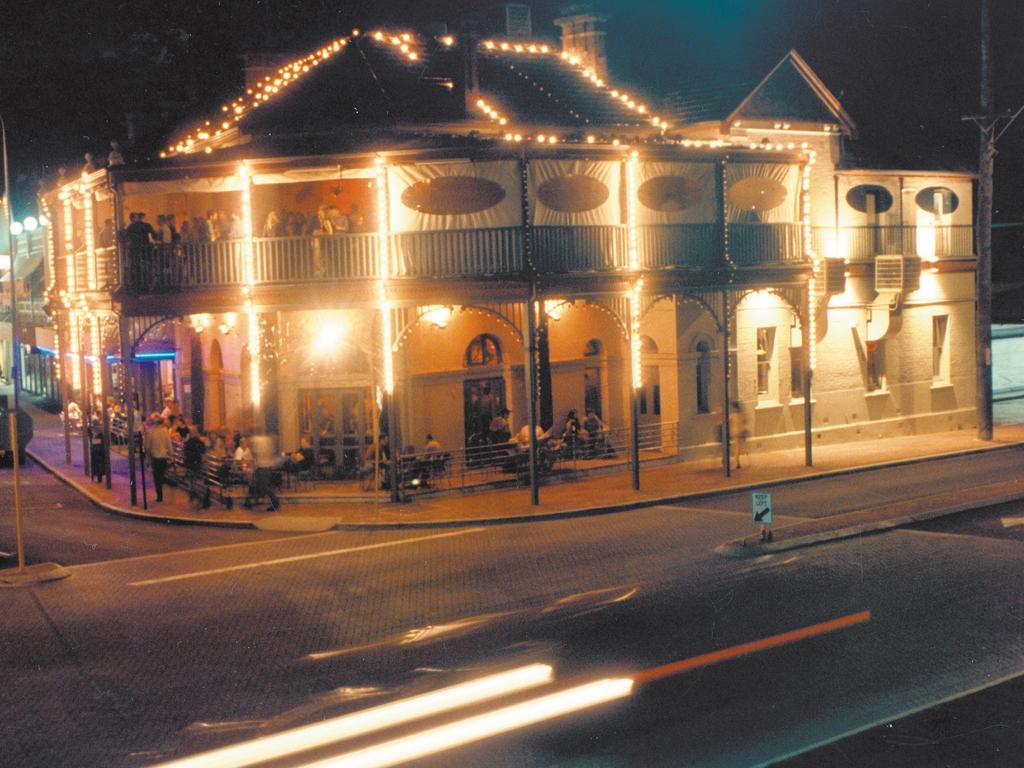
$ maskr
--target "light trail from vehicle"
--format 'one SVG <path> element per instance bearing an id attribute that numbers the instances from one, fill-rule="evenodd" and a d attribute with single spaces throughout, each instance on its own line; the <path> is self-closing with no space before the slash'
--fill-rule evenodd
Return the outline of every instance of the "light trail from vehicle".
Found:
<path id="1" fill-rule="evenodd" d="M 643 671 L 635 675 L 633 679 L 639 685 L 667 677 L 683 673 L 761 651 L 817 636 L 870 621 L 871 617 L 870 611 L 863 611 L 820 623 L 774 635 L 652 668 Z"/>
<path id="2" fill-rule="evenodd" d="M 264 762 L 399 725 L 549 683 L 553 676 L 552 666 L 538 663 L 515 669 L 309 725 L 158 765 L 153 768 L 237 768 Z"/>
<path id="3" fill-rule="evenodd" d="M 595 681 L 479 715 L 460 720 L 349 753 L 304 765 L 300 768 L 385 768 L 435 754 L 561 716 L 628 697 L 633 688 L 633 680 L 629 678 L 614 678 Z"/>

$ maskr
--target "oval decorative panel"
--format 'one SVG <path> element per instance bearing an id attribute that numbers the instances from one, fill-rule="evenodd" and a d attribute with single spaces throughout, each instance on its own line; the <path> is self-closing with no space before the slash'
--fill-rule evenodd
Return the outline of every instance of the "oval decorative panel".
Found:
<path id="1" fill-rule="evenodd" d="M 553 210 L 566 213 L 579 213 L 591 210 L 600 206 L 606 202 L 609 196 L 609 191 L 606 185 L 593 177 L 576 174 L 568 174 L 552 178 L 540 184 L 537 194 L 542 203 Z"/>
<path id="2" fill-rule="evenodd" d="M 403 191 L 400 198 L 404 206 L 424 214 L 445 215 L 471 214 L 485 210 L 501 203 L 506 195 L 504 188 L 496 182 L 478 177 L 464 176 L 445 176 L 416 182 Z"/>
<path id="3" fill-rule="evenodd" d="M 786 187 L 780 182 L 771 178 L 760 176 L 751 176 L 735 182 L 728 190 L 728 202 L 735 207 L 745 210 L 752 210 L 761 213 L 769 211 L 783 204 L 787 197 Z"/>
<path id="4" fill-rule="evenodd" d="M 702 197 L 702 187 L 690 177 L 670 175 L 664 175 L 651 178 L 641 184 L 637 192 L 640 202 L 647 208 L 658 211 L 668 213 L 678 212 L 692 207 L 699 202 Z"/>

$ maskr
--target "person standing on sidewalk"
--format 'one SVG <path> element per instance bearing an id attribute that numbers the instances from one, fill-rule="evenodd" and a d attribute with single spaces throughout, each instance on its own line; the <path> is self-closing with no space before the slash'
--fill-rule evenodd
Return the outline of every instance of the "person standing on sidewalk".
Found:
<path id="1" fill-rule="evenodd" d="M 151 416 L 150 425 L 145 434 L 144 443 L 145 451 L 150 460 L 157 503 L 163 501 L 163 487 L 170 456 L 170 444 L 169 433 L 165 427 L 163 419 L 155 413 Z"/>
<path id="2" fill-rule="evenodd" d="M 260 432 L 252 436 L 251 445 L 254 469 L 254 502 L 265 497 L 269 503 L 266 510 L 276 512 L 281 505 L 273 487 L 274 481 L 274 469 L 278 462 L 278 457 L 275 451 L 274 438 L 267 434 Z"/>

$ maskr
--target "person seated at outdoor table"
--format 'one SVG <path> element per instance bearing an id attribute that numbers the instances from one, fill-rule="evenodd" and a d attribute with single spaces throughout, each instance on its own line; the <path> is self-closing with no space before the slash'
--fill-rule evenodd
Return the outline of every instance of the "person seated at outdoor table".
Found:
<path id="1" fill-rule="evenodd" d="M 582 445 L 581 425 L 575 409 L 571 409 L 567 414 L 564 422 L 561 436 L 562 440 L 562 445 L 568 452 L 573 452 Z"/>
<path id="2" fill-rule="evenodd" d="M 508 442 L 511 436 L 508 420 L 510 412 L 507 408 L 503 408 L 491 420 L 488 431 L 489 441 L 493 444 L 503 443 Z"/>
<path id="3" fill-rule="evenodd" d="M 238 445 L 234 452 L 233 459 L 242 472 L 249 472 L 252 468 L 252 453 L 247 438 L 243 436 L 238 440 Z"/>
<path id="4" fill-rule="evenodd" d="M 311 470 L 314 464 L 314 450 L 308 436 L 303 436 L 300 440 L 300 447 L 289 455 L 288 459 L 285 464 L 285 470 L 292 473 L 302 472 Z"/>
<path id="5" fill-rule="evenodd" d="M 527 423 L 508 441 L 513 444 L 521 453 L 525 453 L 529 451 L 530 444 L 529 431 L 529 424 Z M 539 444 L 547 440 L 550 436 L 550 430 L 546 431 L 538 424 L 535 428 L 536 439 Z"/>

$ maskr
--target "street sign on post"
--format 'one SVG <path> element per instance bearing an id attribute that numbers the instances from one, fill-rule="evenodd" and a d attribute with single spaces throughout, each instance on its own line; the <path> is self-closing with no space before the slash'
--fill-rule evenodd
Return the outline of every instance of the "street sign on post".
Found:
<path id="1" fill-rule="evenodd" d="M 771 525 L 773 521 L 772 501 L 770 492 L 752 492 L 752 519 L 755 524 L 763 526 Z"/>

